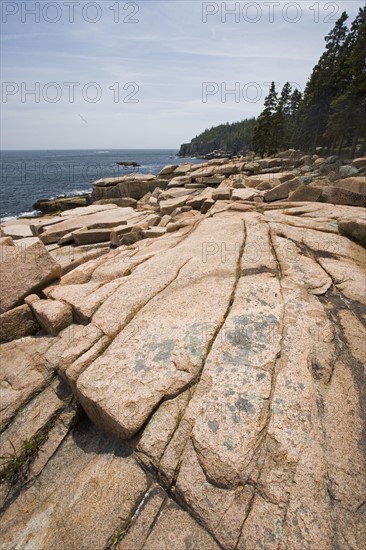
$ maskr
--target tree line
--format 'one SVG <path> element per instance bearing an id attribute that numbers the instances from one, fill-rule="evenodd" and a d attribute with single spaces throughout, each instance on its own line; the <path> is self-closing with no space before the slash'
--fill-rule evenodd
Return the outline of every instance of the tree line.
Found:
<path id="1" fill-rule="evenodd" d="M 327 148 L 330 154 L 345 154 L 353 158 L 358 154 L 364 156 L 366 152 L 366 7 L 362 7 L 349 29 L 346 24 L 349 16 L 344 11 L 332 30 L 325 38 L 326 48 L 320 59 L 314 68 L 303 94 L 286 83 L 279 95 L 273 82 L 264 103 L 264 109 L 257 119 L 254 129 L 252 143 L 254 150 L 261 155 L 276 155 L 277 151 L 294 148 L 314 153 L 318 147 Z"/>
<path id="2" fill-rule="evenodd" d="M 252 148 L 252 141 L 253 133 L 256 122 L 255 117 L 238 122 L 222 124 L 218 126 L 207 129 L 202 133 L 193 139 L 191 143 L 200 143 L 209 144 L 212 149 L 221 149 L 234 152 L 244 151 Z"/>

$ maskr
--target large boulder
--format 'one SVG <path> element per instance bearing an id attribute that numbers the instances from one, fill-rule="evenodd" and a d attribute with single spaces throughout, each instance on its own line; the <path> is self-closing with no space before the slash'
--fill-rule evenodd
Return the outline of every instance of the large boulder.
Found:
<path id="1" fill-rule="evenodd" d="M 85 245 L 97 243 L 101 243 L 110 241 L 110 236 L 111 228 L 90 229 L 86 228 L 82 228 L 71 233 L 74 241 L 76 245 Z"/>
<path id="2" fill-rule="evenodd" d="M 341 179 L 335 182 L 334 183 L 334 187 L 339 188 L 346 189 L 353 192 L 357 193 L 366 194 L 366 176 L 359 176 L 357 177 L 348 177 L 344 179 Z"/>
<path id="3" fill-rule="evenodd" d="M 35 335 L 39 331 L 41 327 L 35 319 L 28 305 L 24 304 L 8 311 L 0 315 L 0 344 L 12 341 L 17 339 Z"/>
<path id="4" fill-rule="evenodd" d="M 272 189 L 281 183 L 294 178 L 294 172 L 279 172 L 281 173 L 272 174 L 270 173 L 251 176 L 246 178 L 245 183 L 245 187 L 256 188 L 263 190 Z"/>
<path id="5" fill-rule="evenodd" d="M 144 235 L 143 232 L 143 228 L 138 225 L 134 226 L 128 226 L 122 225 L 113 229 L 110 235 L 111 245 L 116 246 L 126 245 L 128 246 L 142 239 Z"/>
<path id="6" fill-rule="evenodd" d="M 120 208 L 111 204 L 97 207 L 106 209 L 107 210 L 93 212 L 93 206 L 87 208 L 82 215 L 78 214 L 70 215 L 51 225 L 46 226 L 40 236 L 43 243 L 48 244 L 57 242 L 67 234 L 71 234 L 75 231 L 82 228 L 111 228 L 126 222 L 137 215 L 134 209 L 130 207 L 126 208 Z"/>
<path id="7" fill-rule="evenodd" d="M 349 165 L 343 165 L 345 166 L 341 166 L 339 170 L 339 174 L 340 178 L 346 178 L 357 175 L 358 174 L 358 170 L 355 166 Z"/>
<path id="8" fill-rule="evenodd" d="M 0 236 L 4 238 L 6 237 L 10 237 L 15 240 L 18 239 L 28 238 L 33 236 L 31 229 L 29 224 L 19 223 L 14 222 L 14 223 L 7 224 L 0 227 Z"/>
<path id="9" fill-rule="evenodd" d="M 206 178 L 213 176 L 214 172 L 220 173 L 216 167 L 212 166 L 205 166 L 205 167 L 198 169 L 197 169 L 190 173 L 191 178 L 197 181 L 197 179 Z"/>
<path id="10" fill-rule="evenodd" d="M 299 179 L 295 178 L 294 180 L 286 181 L 269 190 L 264 192 L 263 195 L 265 201 L 268 202 L 285 199 L 288 197 L 290 192 L 295 190 L 300 187 L 301 183 Z"/>
<path id="11" fill-rule="evenodd" d="M 178 167 L 178 165 L 174 164 L 176 165 L 167 165 L 159 172 L 159 176 L 165 176 L 173 174 L 174 172 Z"/>
<path id="12" fill-rule="evenodd" d="M 259 194 L 257 190 L 253 189 L 245 188 L 239 189 L 234 189 L 232 193 L 232 197 L 231 197 L 233 201 L 242 200 L 251 200 L 256 196 Z"/>
<path id="13" fill-rule="evenodd" d="M 217 200 L 230 200 L 232 192 L 232 188 L 225 186 L 219 186 L 216 190 L 212 191 L 212 199 L 216 201 Z M 211 197 L 206 197 L 209 198 Z"/>
<path id="14" fill-rule="evenodd" d="M 59 263 L 54 260 L 45 247 L 38 239 L 34 240 L 30 239 L 31 243 L 28 244 L 25 240 L 16 241 L 15 246 L 2 246 L 0 249 L 1 256 L 0 275 L 0 314 L 21 304 L 23 300 L 27 295 L 41 290 L 47 285 L 61 276 L 61 267 Z"/>
<path id="15" fill-rule="evenodd" d="M 143 197 L 146 193 L 154 190 L 156 186 L 156 176 L 149 174 L 131 174 L 126 176 L 107 178 L 94 181 L 93 185 L 92 200 L 95 201 L 106 198 L 132 198 L 138 200 Z"/>
<path id="16" fill-rule="evenodd" d="M 73 320 L 72 308 L 66 303 L 56 300 L 35 300 L 30 303 L 30 306 L 40 326 L 49 334 L 56 336 L 65 328 L 72 324 Z"/>
<path id="17" fill-rule="evenodd" d="M 357 193 L 343 188 L 331 187 L 323 189 L 320 199 L 321 202 L 336 204 L 340 205 L 359 206 L 366 206 L 366 194 Z"/>
<path id="18" fill-rule="evenodd" d="M 170 188 L 179 187 L 184 187 L 185 184 L 187 184 L 191 183 L 191 177 L 189 176 L 177 176 L 173 178 L 172 178 L 169 183 L 167 187 L 170 189 Z"/>
<path id="19" fill-rule="evenodd" d="M 257 162 L 261 170 L 263 170 L 280 167 L 283 163 L 283 159 L 279 158 L 264 158 L 266 159 L 261 159 L 257 160 Z"/>
<path id="20" fill-rule="evenodd" d="M 322 193 L 323 189 L 324 188 L 312 186 L 301 184 L 296 190 L 292 191 L 289 195 L 289 201 L 300 202 L 314 202 L 318 201 Z"/>
<path id="21" fill-rule="evenodd" d="M 152 175 L 146 175 L 142 174 L 140 175 L 136 175 L 129 180 L 121 182 L 118 185 L 119 192 L 121 197 L 129 197 L 133 198 L 137 200 L 141 199 L 145 194 L 154 190 L 157 185 L 156 182 L 156 177 Z M 161 186 L 161 182 L 159 185 Z"/>
<path id="22" fill-rule="evenodd" d="M 184 196 L 168 199 L 160 202 L 160 212 L 161 216 L 169 215 L 173 213 L 176 209 L 185 205 L 188 197 L 189 195 L 185 194 Z"/>
<path id="23" fill-rule="evenodd" d="M 177 166 L 173 173 L 175 177 L 176 176 L 184 176 L 193 169 L 193 168 L 195 166 L 190 163 L 186 163 Z"/>
<path id="24" fill-rule="evenodd" d="M 213 193 L 217 192 L 216 191 L 216 190 L 210 187 L 208 187 L 199 194 L 187 200 L 186 204 L 195 210 L 201 210 L 202 207 L 205 201 L 213 198 Z M 228 196 L 230 195 L 230 190 L 224 190 L 225 195 Z"/>
<path id="25" fill-rule="evenodd" d="M 357 169 L 365 169 L 366 167 L 366 157 L 360 157 L 362 158 L 357 158 L 353 160 L 352 165 Z"/>
<path id="26" fill-rule="evenodd" d="M 353 219 L 342 219 L 338 221 L 338 226 L 341 233 L 342 234 L 358 242 L 366 247 L 366 218 L 360 218 L 356 217 Z"/>
<path id="27" fill-rule="evenodd" d="M 235 164 L 224 164 L 224 165 L 216 167 L 215 170 L 215 174 L 223 175 L 227 176 L 238 173 L 239 169 Z"/>

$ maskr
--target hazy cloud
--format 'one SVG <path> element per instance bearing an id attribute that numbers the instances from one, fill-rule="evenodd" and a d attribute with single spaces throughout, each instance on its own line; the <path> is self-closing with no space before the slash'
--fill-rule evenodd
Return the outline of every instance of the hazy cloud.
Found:
<path id="1" fill-rule="evenodd" d="M 321 1 L 275 2 L 201 2 L 196 0 L 119 2 L 115 1 L 36 2 L 2 1 L 2 54 L 2 149 L 111 148 L 176 148 L 210 126 L 260 114 L 270 80 L 275 80 L 281 86 L 288 80 L 303 89 L 313 67 L 324 49 L 324 38 L 344 9 L 353 21 L 362 2 L 357 1 L 337 2 Z"/>

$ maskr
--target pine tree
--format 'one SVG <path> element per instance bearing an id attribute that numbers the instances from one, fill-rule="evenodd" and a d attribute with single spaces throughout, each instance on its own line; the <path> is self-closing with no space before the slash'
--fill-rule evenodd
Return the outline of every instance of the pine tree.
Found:
<path id="1" fill-rule="evenodd" d="M 334 69 L 334 78 L 337 84 L 336 94 L 331 103 L 330 113 L 327 123 L 325 137 L 332 142 L 331 153 L 335 151 L 336 143 L 338 146 L 338 155 L 344 146 L 350 147 L 350 156 L 354 157 L 359 138 L 366 135 L 365 129 L 366 123 L 365 119 L 366 77 L 366 8 L 361 8 L 342 47 L 341 51 Z"/>
<path id="2" fill-rule="evenodd" d="M 258 118 L 254 129 L 253 144 L 254 149 L 263 157 L 266 153 L 273 156 L 277 151 L 275 125 L 275 117 L 278 106 L 278 99 L 274 81 L 272 82 L 268 96 L 265 98 L 264 109 Z"/>
<path id="3" fill-rule="evenodd" d="M 276 113 L 274 117 L 274 139 L 276 151 L 286 149 L 290 146 L 289 131 L 290 133 L 291 105 L 292 89 L 288 81 L 283 88 L 278 103 Z"/>
<path id="4" fill-rule="evenodd" d="M 349 16 L 344 11 L 335 26 L 325 39 L 326 43 L 326 50 L 315 67 L 305 90 L 304 99 L 301 105 L 300 119 L 302 123 L 300 144 L 303 148 L 314 151 L 317 144 L 324 146 L 329 145 L 326 138 L 325 132 L 332 101 L 338 96 L 340 85 L 339 72 L 341 55 L 348 36 L 348 30 L 345 24 Z"/>
<path id="5" fill-rule="evenodd" d="M 289 146 L 295 148 L 299 147 L 299 143 L 300 137 L 299 135 L 300 121 L 299 113 L 302 100 L 302 93 L 297 89 L 295 89 L 292 94 L 290 100 L 290 116 L 288 128 Z"/>
<path id="6" fill-rule="evenodd" d="M 366 7 L 360 8 L 359 13 L 352 26 L 351 32 L 352 38 L 352 46 L 349 60 L 351 69 L 351 81 L 349 91 L 350 101 L 353 105 L 353 115 L 352 119 L 353 125 L 353 139 L 351 149 L 351 156 L 354 158 L 359 138 L 362 137 L 363 141 L 362 148 L 360 152 L 364 155 L 366 151 Z"/>

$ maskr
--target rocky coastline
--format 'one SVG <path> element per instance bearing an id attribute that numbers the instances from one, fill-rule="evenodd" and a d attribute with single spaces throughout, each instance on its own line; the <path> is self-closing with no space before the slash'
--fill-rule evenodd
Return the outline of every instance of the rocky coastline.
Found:
<path id="1" fill-rule="evenodd" d="M 1 277 L 0 281 L 1 401 L 0 455 L 2 548 L 81 548 L 128 549 L 195 548 L 235 550 L 363 548 L 365 517 L 365 419 L 366 309 L 366 157 L 346 162 L 335 156 L 324 157 L 288 150 L 273 158 L 257 158 L 253 153 L 223 159 L 220 150 L 204 163 L 165 166 L 158 175 L 136 173 L 94 181 L 92 194 L 36 203 L 46 216 L 8 221 L 0 225 Z"/>

